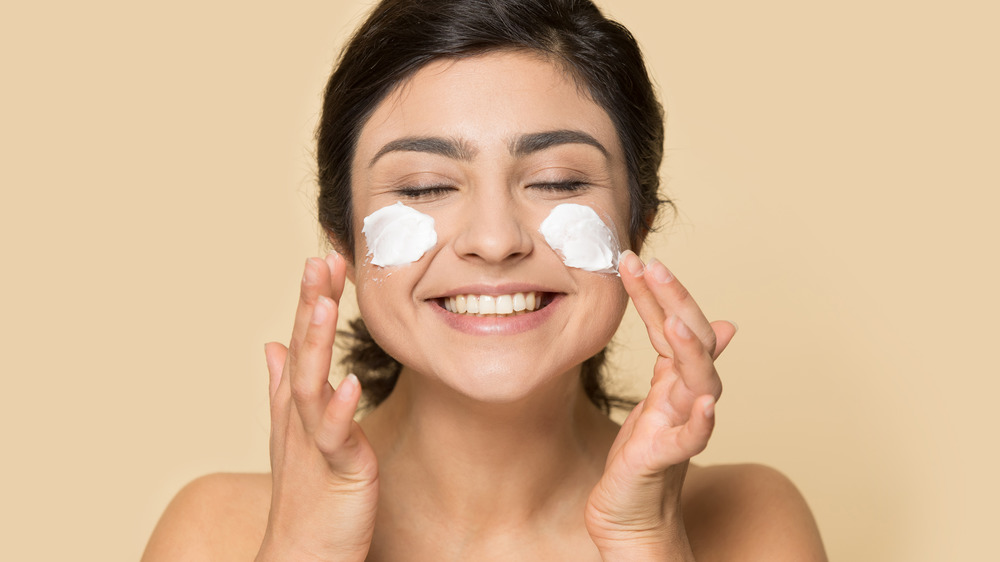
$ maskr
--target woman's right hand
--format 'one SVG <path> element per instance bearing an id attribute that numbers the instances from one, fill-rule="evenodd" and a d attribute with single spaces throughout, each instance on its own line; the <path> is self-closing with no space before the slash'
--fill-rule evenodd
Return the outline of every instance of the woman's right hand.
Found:
<path id="1" fill-rule="evenodd" d="M 378 473 L 376 455 L 359 425 L 352 419 L 362 394 L 357 378 L 350 374 L 335 391 L 328 380 L 340 298 L 344 288 L 346 265 L 342 256 L 331 254 L 324 260 L 315 257 L 307 260 L 292 336 L 288 348 L 279 343 L 268 343 L 265 348 L 270 385 L 272 495 L 267 530 L 256 560 L 365 560 L 372 539 L 378 496 Z"/>

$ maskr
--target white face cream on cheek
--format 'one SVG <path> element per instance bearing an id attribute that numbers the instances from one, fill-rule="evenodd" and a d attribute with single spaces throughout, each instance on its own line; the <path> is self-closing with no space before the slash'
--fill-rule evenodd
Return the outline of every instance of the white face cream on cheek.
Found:
<path id="1" fill-rule="evenodd" d="M 381 208 L 363 219 L 363 231 L 368 249 L 367 255 L 372 256 L 371 263 L 381 267 L 408 265 L 420 259 L 424 253 L 433 248 L 437 242 L 434 219 L 398 202 L 393 205 Z"/>
<path id="2" fill-rule="evenodd" d="M 613 232 L 591 207 L 577 204 L 561 204 L 553 208 L 549 215 L 541 224 L 539 231 L 549 245 L 560 254 L 565 265 L 593 272 L 608 273 L 617 273 L 617 269 L 620 249 L 617 239 Z"/>

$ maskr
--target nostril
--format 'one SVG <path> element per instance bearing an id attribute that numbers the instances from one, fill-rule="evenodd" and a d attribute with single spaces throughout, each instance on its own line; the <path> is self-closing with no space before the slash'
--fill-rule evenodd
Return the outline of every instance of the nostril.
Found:
<path id="1" fill-rule="evenodd" d="M 523 259 L 532 254 L 533 240 L 533 233 L 527 230 L 525 225 L 516 217 L 521 216 L 506 209 L 501 205 L 491 209 L 487 212 L 471 213 L 469 222 L 455 239 L 454 248 L 459 255 L 469 258 L 475 258 L 494 263 L 509 263 Z"/>

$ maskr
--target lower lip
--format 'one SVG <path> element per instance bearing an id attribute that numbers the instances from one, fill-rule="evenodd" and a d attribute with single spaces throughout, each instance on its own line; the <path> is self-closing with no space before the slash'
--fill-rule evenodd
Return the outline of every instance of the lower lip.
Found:
<path id="1" fill-rule="evenodd" d="M 479 316 L 464 314 L 451 313 L 433 301 L 427 301 L 428 305 L 434 309 L 450 327 L 461 332 L 474 335 L 510 335 L 530 331 L 540 326 L 550 318 L 561 301 L 564 295 L 554 295 L 546 306 L 530 313 L 505 316 Z"/>

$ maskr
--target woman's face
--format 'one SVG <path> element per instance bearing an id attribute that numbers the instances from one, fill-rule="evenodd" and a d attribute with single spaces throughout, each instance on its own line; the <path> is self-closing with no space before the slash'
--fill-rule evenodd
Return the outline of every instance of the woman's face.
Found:
<path id="1" fill-rule="evenodd" d="M 607 345 L 623 315 L 628 300 L 618 276 L 568 267 L 539 232 L 540 224 L 558 204 L 571 203 L 592 207 L 622 242 L 629 240 L 627 174 L 621 147 L 609 116 L 561 68 L 534 54 L 494 53 L 466 59 L 434 62 L 424 67 L 383 101 L 361 131 L 352 168 L 356 260 L 352 272 L 363 318 L 378 343 L 405 366 L 406 373 L 429 378 L 479 400 L 501 403 L 516 400 L 563 375 L 576 374 L 575 367 Z M 373 266 L 362 230 L 363 218 L 398 201 L 433 218 L 438 242 L 414 263 L 392 267 Z M 536 294 L 543 306 L 538 310 L 509 315 L 478 315 L 447 311 L 445 302 L 460 295 L 514 300 L 517 293 Z"/>

